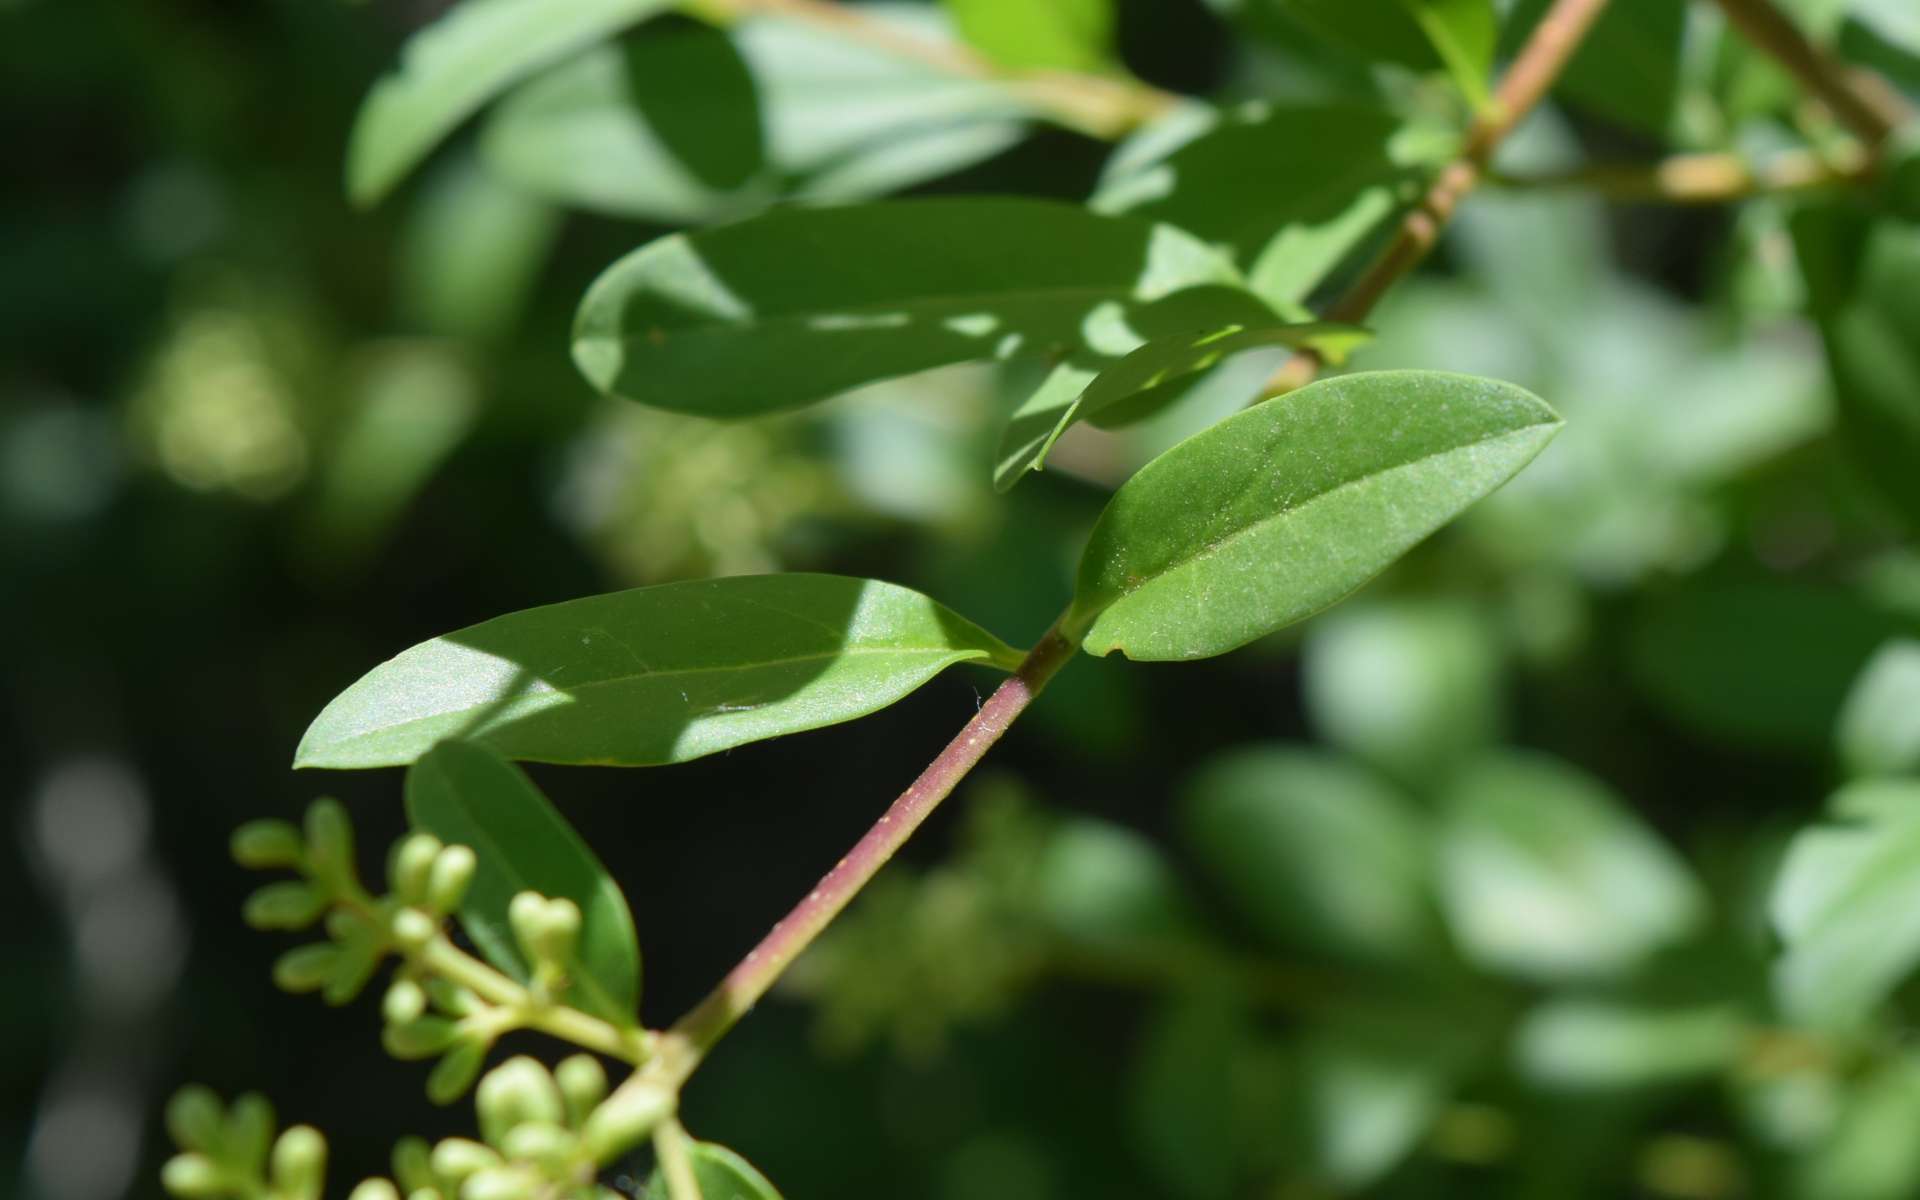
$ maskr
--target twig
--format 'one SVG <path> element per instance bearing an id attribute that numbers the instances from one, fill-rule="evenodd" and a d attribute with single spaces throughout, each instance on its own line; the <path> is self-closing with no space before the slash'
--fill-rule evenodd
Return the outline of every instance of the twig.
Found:
<path id="1" fill-rule="evenodd" d="M 1824 48 L 1813 43 L 1789 17 L 1768 0 L 1716 0 L 1730 23 L 1758 48 L 1768 54 L 1833 111 L 1834 116 L 1864 142 L 1871 157 L 1897 128 L 1913 118 L 1915 113 L 1897 91 L 1874 73 L 1848 66 Z"/>
<path id="2" fill-rule="evenodd" d="M 1729 153 L 1679 154 L 1648 165 L 1598 164 L 1559 172 L 1529 175 L 1488 174 L 1487 182 L 1499 187 L 1520 190 L 1578 190 L 1597 193 L 1612 200 L 1684 205 L 1715 205 L 1758 197 L 1855 184 L 1870 176 L 1873 164 L 1865 152 L 1850 144 L 1844 151 L 1824 155 L 1807 150 L 1786 151 L 1757 166 L 1741 155 Z"/>
<path id="3" fill-rule="evenodd" d="M 1501 142 L 1541 101 L 1606 6 L 1608 0 L 1555 0 L 1513 59 L 1494 94 L 1493 103 L 1474 121 L 1460 155 L 1443 167 L 1419 202 L 1404 216 L 1393 239 L 1363 273 L 1326 311 L 1327 320 L 1361 323 L 1385 293 L 1429 255 L 1462 199 L 1480 182 Z M 1323 363 L 1316 353 L 1303 349 L 1269 379 L 1263 397 L 1274 396 L 1311 382 Z"/>
<path id="4" fill-rule="evenodd" d="M 689 1136 L 676 1118 L 668 1117 L 654 1129 L 653 1140 L 659 1164 L 666 1183 L 670 1200 L 703 1200 L 702 1193 L 693 1168 L 688 1148 Z"/>

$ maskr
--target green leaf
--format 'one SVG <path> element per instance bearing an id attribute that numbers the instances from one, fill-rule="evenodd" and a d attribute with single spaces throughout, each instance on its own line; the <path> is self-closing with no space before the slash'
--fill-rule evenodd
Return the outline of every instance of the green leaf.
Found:
<path id="1" fill-rule="evenodd" d="M 1011 671 L 1021 656 L 996 638 L 917 592 L 881 582 L 826 575 L 784 574 L 675 583 L 574 600 L 513 613 L 417 645 L 368 673 L 329 704 L 309 728 L 296 754 L 295 766 L 356 768 L 408 764 L 448 737 L 479 741 L 511 759 L 580 764 L 649 765 L 684 761 L 762 739 L 824 726 L 877 711 L 915 689 L 949 664 L 974 661 Z"/>
<path id="2" fill-rule="evenodd" d="M 1841 759 L 1849 773 L 1856 776 L 1891 775 L 1920 771 L 1920 641 L 1903 638 L 1884 643 L 1857 677 L 1839 714 L 1837 740 Z"/>
<path id="3" fill-rule="evenodd" d="M 1115 495 L 1090 536 L 1066 628 L 1095 656 L 1119 651 L 1136 660 L 1185 659 L 1221 654 L 1336 603 L 1525 465 L 1557 431 L 1560 421 L 1541 400 L 1513 385 L 1435 372 L 1379 372 L 1327 379 L 1242 412 L 1189 439 L 1147 465 Z"/>
<path id="4" fill-rule="evenodd" d="M 689 1155 L 702 1200 L 781 1200 L 780 1194 L 764 1176 L 736 1152 L 715 1143 L 692 1142 L 689 1147 Z M 671 1194 L 662 1173 L 656 1169 L 648 1185 L 645 1200 L 680 1200 Z"/>
<path id="5" fill-rule="evenodd" d="M 429 174 L 408 212 L 397 283 L 399 305 L 407 318 L 432 333 L 479 339 L 500 336 L 512 327 L 547 260 L 559 231 L 561 214 L 545 202 L 507 184 L 466 155 L 457 155 Z"/>
<path id="6" fill-rule="evenodd" d="M 1791 1164 L 1792 1195 L 1817 1200 L 1830 1197 L 1851 1200 L 1905 1200 L 1920 1186 L 1920 1140 L 1909 1135 L 1920 1118 L 1920 1057 L 1907 1048 L 1880 1053 L 1864 1065 L 1860 1077 L 1850 1082 L 1849 1093 L 1826 1138 Z"/>
<path id="7" fill-rule="evenodd" d="M 1570 998 L 1551 1000 L 1530 1011 L 1515 1034 L 1515 1058 L 1524 1076 L 1541 1087 L 1571 1091 L 1596 1091 L 1669 1085 L 1718 1074 L 1735 1063 L 1751 1036 L 1751 1025 L 1738 1009 L 1725 1005 L 1660 1008 L 1606 1001 Z"/>
<path id="8" fill-rule="evenodd" d="M 1128 1099 L 1132 1146 L 1169 1193 L 1192 1200 L 1225 1200 L 1234 1195 L 1239 1176 L 1237 1126 L 1241 1125 L 1239 1098 L 1231 1083 L 1247 1057 L 1254 1034 L 1251 1015 L 1238 996 L 1216 991 L 1194 991 L 1163 1002 L 1141 1033 Z"/>
<path id="9" fill-rule="evenodd" d="M 1110 0 L 943 0 L 962 36 L 996 65 L 1013 70 L 1056 70 L 1094 72 L 1111 65 L 1114 16 Z"/>
<path id="10" fill-rule="evenodd" d="M 1127 141 L 1111 160 L 1090 205 L 1096 210 L 1164 221 L 1232 248 L 1242 262 L 1253 262 L 1256 289 L 1273 304 L 1299 303 L 1398 207 L 1400 193 L 1423 173 L 1397 145 L 1403 122 L 1383 109 L 1353 104 L 1259 102 L 1224 111 L 1196 107 L 1181 109 Z"/>
<path id="11" fill-rule="evenodd" d="M 1827 1027 L 1843 1027 L 1862 1021 L 1920 961 L 1920 783 L 1902 780 L 1854 784 L 1835 795 L 1829 807 L 1830 821 L 1804 830 L 1792 840 L 1773 888 L 1770 913 L 1785 950 L 1775 967 L 1775 990 L 1782 1007 L 1794 1018 Z"/>
<path id="12" fill-rule="evenodd" d="M 1369 60 L 1382 60 L 1420 69 L 1440 65 L 1439 54 L 1414 13 L 1426 5 L 1443 10 L 1451 7 L 1447 0 L 1403 0 L 1357 4 L 1339 0 L 1265 0 L 1316 37 Z M 1476 5 L 1490 9 L 1492 0 L 1473 0 Z"/>
<path id="13" fill-rule="evenodd" d="M 1081 946 L 1110 946 L 1134 950 L 1190 937 L 1198 925 L 1194 906 L 1181 881 L 1152 840 L 1112 823 L 1091 818 L 1065 819 L 1049 831 L 1034 871 L 1035 905 L 1048 930 Z"/>
<path id="14" fill-rule="evenodd" d="M 1284 321 L 1254 295 L 1234 288 L 1205 286 L 1186 289 L 1139 311 L 1123 336 L 1117 331 L 1100 353 L 1089 350 L 1057 365 L 1009 419 L 998 450 L 994 480 L 996 490 L 1007 491 L 1029 472 L 1039 470 L 1059 437 L 1077 420 L 1124 423 L 1177 396 L 1182 383 L 1237 354 L 1270 346 L 1312 347 L 1335 362 L 1370 335 L 1358 327 L 1334 323 Z M 1133 341 L 1120 358 L 1112 356 Z"/>
<path id="15" fill-rule="evenodd" d="M 1276 747 L 1236 752 L 1209 764 L 1184 791 L 1182 827 L 1195 858 L 1218 880 L 1226 895 L 1262 933 L 1281 946 L 1314 948 L 1365 960 L 1404 960 L 1418 955 L 1438 941 L 1428 858 L 1429 824 L 1406 798 L 1368 773 L 1338 759 L 1308 750 Z"/>
<path id="16" fill-rule="evenodd" d="M 1236 282 L 1230 265 L 1208 247 L 1170 227 L 1092 214 L 1076 206 L 1031 200 L 941 199 L 779 210 L 732 225 L 659 239 L 617 262 L 588 290 L 575 328 L 574 359 L 589 380 L 608 393 L 655 406 L 712 416 L 741 416 L 800 406 L 865 384 L 948 364 L 1028 354 L 1097 350 L 1105 338 L 1129 339 L 1128 320 L 1140 307 L 1195 284 Z"/>
<path id="17" fill-rule="evenodd" d="M 1491 0 L 1401 0 L 1401 4 L 1426 36 L 1464 96 L 1477 108 L 1489 103 L 1488 78 L 1492 66 L 1499 33 L 1499 26 Z"/>
<path id="18" fill-rule="evenodd" d="M 1792 221 L 1795 247 L 1806 279 L 1810 308 L 1821 329 L 1837 396 L 1841 435 L 1855 458 L 1884 496 L 1895 504 L 1910 526 L 1920 527 L 1920 473 L 1912 469 L 1920 450 L 1920 226 L 1869 217 L 1863 210 L 1839 205 L 1805 207 Z"/>
<path id="19" fill-rule="evenodd" d="M 1685 863 L 1602 785 L 1571 766 L 1544 756 L 1509 753 L 1490 757 L 1463 772 L 1446 794 L 1440 845 L 1440 895 L 1456 937 L 1468 955 L 1489 968 L 1535 978 L 1610 976 L 1632 969 L 1654 951 L 1694 932 L 1704 915 L 1704 897 Z"/>
<path id="20" fill-rule="evenodd" d="M 1310 1130 L 1306 1139 L 1320 1175 L 1348 1194 L 1378 1180 L 1413 1152 L 1443 1106 L 1461 1067 L 1459 1048 L 1429 1040 L 1415 1044 L 1360 1037 L 1345 1031 L 1319 1032 L 1309 1038 L 1303 1056 L 1304 1117 Z"/>
<path id="21" fill-rule="evenodd" d="M 450 845 L 464 845 L 474 850 L 478 865 L 460 910 L 461 925 L 490 961 L 523 982 L 531 975 L 508 921 L 509 903 L 522 890 L 571 901 L 581 910 L 582 924 L 564 998 L 569 1004 L 629 1027 L 637 1024 L 642 966 L 633 921 L 622 893 L 598 859 L 523 771 L 485 747 L 471 742 L 449 741 L 435 746 L 411 767 L 406 778 L 405 801 L 410 823 Z"/>
<path id="22" fill-rule="evenodd" d="M 1489 624 L 1465 603 L 1409 600 L 1382 604 L 1345 606 L 1310 623 L 1302 655 L 1303 687 L 1309 717 L 1319 735 L 1412 784 L 1435 784 L 1461 761 L 1494 743 L 1504 724 L 1500 647 Z"/>
<path id="23" fill-rule="evenodd" d="M 1668 132 L 1682 90 L 1687 7 L 1664 0 L 1612 0 L 1604 9 L 1556 82 L 1556 95 L 1591 113 L 1663 138 Z M 1511 54 L 1547 11 L 1552 0 L 1519 0 L 1506 22 L 1505 49 Z"/>
<path id="24" fill-rule="evenodd" d="M 400 70 L 378 81 L 364 102 L 355 123 L 348 155 L 348 192 L 362 206 L 377 201 L 468 116 L 512 83 L 640 20 L 670 7 L 670 0 L 466 0 L 407 41 Z"/>

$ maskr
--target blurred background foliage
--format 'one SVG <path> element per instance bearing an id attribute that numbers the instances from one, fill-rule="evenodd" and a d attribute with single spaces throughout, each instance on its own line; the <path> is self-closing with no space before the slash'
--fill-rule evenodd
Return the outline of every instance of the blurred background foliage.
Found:
<path id="1" fill-rule="evenodd" d="M 1920 1067 L 1910 975 L 1920 943 L 1920 231 L 1869 195 L 1819 194 L 1683 209 L 1514 187 L 1474 196 L 1430 269 L 1393 293 L 1359 365 L 1450 368 L 1514 380 L 1550 399 L 1569 425 L 1532 469 L 1347 604 L 1239 655 L 1186 667 L 1079 661 L 949 808 L 698 1076 L 686 1099 L 689 1124 L 744 1151 L 794 1198 L 1573 1196 L 1889 1198 L 1920 1194 Z M 871 574 L 925 589 L 1016 641 L 1036 637 L 1067 595 L 1078 545 L 1112 485 L 1158 450 L 1252 395 L 1277 359 L 1245 355 L 1144 426 L 1074 430 L 1038 480 L 996 499 L 989 464 L 1011 386 L 986 367 L 943 370 L 766 422 L 716 424 L 596 399 L 566 359 L 572 306 L 599 267 L 651 235 L 801 197 L 1020 191 L 1148 212 L 1256 256 L 1269 295 L 1311 300 L 1301 261 L 1350 262 L 1460 115 L 1418 42 L 1311 0 L 1129 0 L 1058 29 L 959 5 L 966 36 L 1009 67 L 1115 68 L 1223 107 L 1121 147 L 1045 125 L 1005 90 L 787 24 L 659 21 L 522 84 L 385 207 L 357 214 L 341 198 L 342 153 L 358 99 L 433 2 L 0 2 L 0 131 L 14 164 L 0 196 L 0 518 L 10 792 L 0 1148 L 15 1194 L 52 1200 L 154 1195 L 158 1099 L 189 1077 L 230 1092 L 256 1086 L 334 1138 L 340 1179 L 377 1171 L 395 1134 L 457 1129 L 422 1099 L 416 1068 L 385 1059 L 367 1006 L 334 1013 L 271 989 L 271 947 L 236 920 L 247 882 L 224 858 L 230 828 L 337 789 L 377 844 L 401 827 L 397 776 L 296 778 L 285 767 L 305 721 L 360 671 L 413 641 L 512 609 L 641 583 L 788 568 Z M 648 956 L 650 1022 L 686 1008 L 833 860 L 974 705 L 986 680 L 955 674 L 868 721 L 655 772 L 538 771 L 629 892 Z M 1514 175 L 1698 149 L 1760 154 L 1838 136 L 1777 69 L 1723 30 L 1710 5 L 1618 0 L 1546 110 L 1500 160 Z M 1795 13 L 1847 55 L 1920 86 L 1920 41 L 1908 0 L 1801 0 Z M 896 6 L 886 19 L 944 38 L 938 10 Z M 1166 161 L 1189 183 L 1169 194 L 1141 174 Z M 1508 44 L 1543 4 L 1518 0 L 1504 22 Z M 1306 186 L 1341 169 L 1336 197 Z"/>

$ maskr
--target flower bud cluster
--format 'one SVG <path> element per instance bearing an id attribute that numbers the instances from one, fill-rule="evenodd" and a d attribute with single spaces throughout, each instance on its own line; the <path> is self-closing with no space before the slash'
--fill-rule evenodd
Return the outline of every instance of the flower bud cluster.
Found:
<path id="1" fill-rule="evenodd" d="M 324 1185 L 326 1146 L 323 1137 L 309 1126 L 294 1126 L 275 1136 L 275 1118 L 270 1104 L 257 1094 L 244 1095 L 224 1109 L 217 1098 L 204 1088 L 188 1087 L 177 1094 L 167 1108 L 166 1119 L 169 1130 L 180 1151 L 162 1169 L 162 1185 L 179 1200 L 219 1200 L 231 1196 L 247 1200 L 319 1200 Z"/>

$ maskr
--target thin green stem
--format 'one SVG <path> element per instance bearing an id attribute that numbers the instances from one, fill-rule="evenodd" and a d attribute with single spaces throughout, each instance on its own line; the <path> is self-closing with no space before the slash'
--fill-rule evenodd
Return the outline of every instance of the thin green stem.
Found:
<path id="1" fill-rule="evenodd" d="M 1616 201 L 1687 205 L 1709 205 L 1857 184 L 1872 174 L 1871 158 L 1851 142 L 1846 148 L 1826 155 L 1809 150 L 1787 151 L 1755 165 L 1742 155 L 1727 153 L 1680 154 L 1646 165 L 1601 164 L 1548 174 L 1526 175 L 1489 174 L 1487 182 L 1505 189 L 1526 190 L 1575 189 L 1595 193 Z"/>
<path id="2" fill-rule="evenodd" d="M 677 1119 L 669 1117 L 658 1125 L 653 1134 L 653 1143 L 671 1200 L 704 1200 L 694 1171 L 689 1151 L 690 1137 Z"/>

